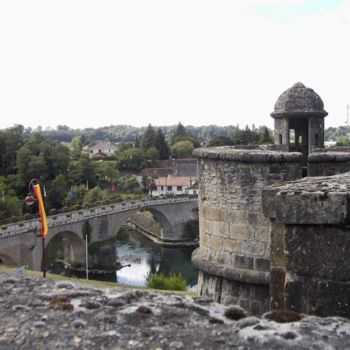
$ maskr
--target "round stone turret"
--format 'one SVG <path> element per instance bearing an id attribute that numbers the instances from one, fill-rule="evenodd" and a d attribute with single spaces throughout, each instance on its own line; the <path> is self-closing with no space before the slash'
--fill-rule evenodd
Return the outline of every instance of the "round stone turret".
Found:
<path id="1" fill-rule="evenodd" d="M 307 87 L 299 81 L 280 95 L 275 104 L 274 111 L 270 114 L 275 120 L 275 143 L 280 146 L 281 150 L 288 151 L 295 151 L 302 152 L 306 161 L 308 155 L 315 148 L 324 148 L 324 117 L 328 115 L 324 108 L 323 102 L 319 95 L 312 89 Z"/>
<path id="2" fill-rule="evenodd" d="M 280 95 L 275 104 L 274 112 L 271 113 L 271 116 L 275 118 L 282 117 L 287 115 L 291 117 L 296 116 L 300 116 L 309 117 L 313 116 L 324 117 L 328 115 L 328 114 L 324 109 L 323 101 L 317 93 L 315 93 L 313 89 L 305 87 L 300 81 L 291 87 Z"/>

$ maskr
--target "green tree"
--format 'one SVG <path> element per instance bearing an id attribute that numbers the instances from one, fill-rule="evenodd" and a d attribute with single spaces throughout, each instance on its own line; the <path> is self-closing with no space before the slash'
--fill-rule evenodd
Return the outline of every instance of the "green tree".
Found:
<path id="1" fill-rule="evenodd" d="M 119 170 L 131 170 L 138 171 L 142 169 L 147 166 L 148 162 L 147 157 L 144 150 L 142 149 L 134 148 L 130 148 L 125 150 L 118 153 L 116 157 L 117 166 Z"/>
<path id="2" fill-rule="evenodd" d="M 165 139 L 165 137 L 161 129 L 159 128 L 158 127 L 155 139 L 155 146 L 157 149 L 159 153 L 159 158 L 160 160 L 164 160 L 169 158 L 170 152 L 169 147 Z"/>
<path id="3" fill-rule="evenodd" d="M 265 125 L 262 129 L 262 133 L 260 134 L 259 143 L 260 144 L 270 144 L 274 142 L 273 138 L 269 130 Z"/>
<path id="4" fill-rule="evenodd" d="M 54 178 L 48 186 L 47 193 L 47 204 L 48 208 L 56 208 L 54 209 L 61 208 L 64 204 L 64 202 L 67 195 L 68 189 L 68 183 L 65 176 L 63 174 L 59 174 Z"/>
<path id="5" fill-rule="evenodd" d="M 245 130 L 243 130 L 239 129 L 234 132 L 232 136 L 232 140 L 234 145 L 239 145 L 258 144 L 259 142 L 260 134 L 254 131 L 251 131 L 247 125 Z"/>
<path id="6" fill-rule="evenodd" d="M 149 147 L 151 148 L 147 149 L 145 153 L 147 158 L 151 161 L 154 161 L 159 159 L 160 158 L 159 153 L 159 152 L 156 147 Z"/>
<path id="7" fill-rule="evenodd" d="M 117 180 L 119 176 L 119 172 L 117 168 L 116 167 L 116 162 L 114 161 L 100 161 L 102 162 L 97 162 L 96 167 L 96 172 L 98 180 L 99 185 L 104 187 L 108 186 L 112 184 L 112 182 Z"/>
<path id="8" fill-rule="evenodd" d="M 38 134 L 34 134 L 29 138 L 17 152 L 17 158 L 16 162 L 18 186 L 22 191 L 25 191 L 29 181 L 33 178 L 41 179 L 46 185 L 55 178 L 57 174 L 67 174 L 69 163 L 69 149 L 61 144 L 46 139 L 42 136 Z"/>
<path id="9" fill-rule="evenodd" d="M 156 134 L 154 129 L 150 123 L 147 128 L 145 130 L 142 136 L 141 141 L 141 149 L 142 147 L 145 151 L 146 150 L 154 146 L 155 146 Z"/>
<path id="10" fill-rule="evenodd" d="M 209 147 L 213 147 L 229 145 L 233 145 L 233 143 L 232 139 L 226 136 L 216 136 L 209 141 L 208 146 Z"/>
<path id="11" fill-rule="evenodd" d="M 172 157 L 177 158 L 191 158 L 192 156 L 192 152 L 194 148 L 192 143 L 189 141 L 181 141 L 174 143 L 171 147 L 171 153 Z"/>
<path id="12" fill-rule="evenodd" d="M 97 179 L 96 172 L 95 163 L 84 154 L 80 159 L 71 163 L 70 171 L 68 177 L 68 179 L 71 185 L 75 185 L 88 184 L 89 187 L 94 187 L 97 183 Z"/>
<path id="13" fill-rule="evenodd" d="M 189 136 L 189 135 L 186 129 L 182 124 L 183 123 L 179 122 L 174 132 L 173 138 L 173 142 L 171 143 L 175 143 L 175 141 L 176 137 L 181 136 Z"/>
<path id="14" fill-rule="evenodd" d="M 81 137 L 79 136 L 77 136 L 73 138 L 70 145 L 71 147 L 71 155 L 73 159 L 78 159 L 81 155 L 83 146 L 81 141 Z"/>
<path id="15" fill-rule="evenodd" d="M 188 136 L 178 136 L 174 139 L 174 143 L 182 141 L 188 141 L 192 143 L 194 148 L 199 148 L 200 146 L 200 142 L 197 138 Z"/>
<path id="16" fill-rule="evenodd" d="M 92 227 L 89 222 L 89 220 L 85 220 L 82 227 L 82 233 L 85 240 L 87 237 L 87 243 L 90 243 L 91 241 Z"/>
<path id="17" fill-rule="evenodd" d="M 0 175 L 0 220 L 9 218 L 15 216 L 22 216 L 22 200 L 16 197 L 13 191 L 8 185 L 5 177 Z"/>
<path id="18" fill-rule="evenodd" d="M 98 186 L 96 186 L 91 190 L 87 192 L 84 198 L 83 203 L 84 205 L 89 206 L 96 205 L 97 202 L 100 202 L 108 198 L 108 194 L 104 191 Z"/>
<path id="19" fill-rule="evenodd" d="M 0 157 L 0 175 L 4 175 L 13 174 L 16 172 L 16 155 L 19 148 L 23 145 L 24 139 L 24 129 L 22 125 L 16 125 L 16 126 L 4 130 L 0 130 L 0 150 L 1 148 Z"/>

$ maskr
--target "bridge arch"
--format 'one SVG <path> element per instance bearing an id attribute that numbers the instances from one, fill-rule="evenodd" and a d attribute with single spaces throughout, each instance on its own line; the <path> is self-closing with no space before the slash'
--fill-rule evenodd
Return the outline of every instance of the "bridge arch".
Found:
<path id="1" fill-rule="evenodd" d="M 18 265 L 12 257 L 10 257 L 7 255 L 0 253 L 0 265 L 2 264 L 11 266 L 15 266 Z"/>
<path id="2" fill-rule="evenodd" d="M 48 235 L 47 239 L 45 241 L 45 248 L 49 259 L 53 257 L 56 251 L 56 258 L 61 258 L 66 261 L 70 261 L 83 264 L 85 261 L 85 243 L 83 239 L 76 233 L 72 231 L 66 230 L 62 230 L 60 231 L 54 232 Z M 58 251 L 62 253 L 57 256 Z"/>

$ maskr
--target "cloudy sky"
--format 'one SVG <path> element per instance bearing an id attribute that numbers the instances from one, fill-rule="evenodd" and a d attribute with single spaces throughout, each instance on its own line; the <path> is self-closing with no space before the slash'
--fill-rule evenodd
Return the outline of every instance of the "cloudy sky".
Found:
<path id="1" fill-rule="evenodd" d="M 176 124 L 180 121 L 186 125 L 237 125 L 274 125 L 270 115 L 276 100 L 282 92 L 298 81 L 314 89 L 322 98 L 329 115 L 326 119 L 326 126 L 344 125 L 346 121 L 346 107 L 350 100 L 350 0 L 84 0 L 0 0 L 0 128 L 21 124 L 32 127 L 55 127 L 59 124 L 77 128 L 122 124 L 141 126 L 151 123 L 155 126 Z"/>

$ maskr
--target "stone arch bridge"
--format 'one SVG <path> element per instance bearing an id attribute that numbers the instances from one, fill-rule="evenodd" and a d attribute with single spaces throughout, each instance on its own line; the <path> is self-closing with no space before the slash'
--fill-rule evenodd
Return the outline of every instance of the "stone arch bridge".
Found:
<path id="1" fill-rule="evenodd" d="M 46 247 L 53 238 L 60 234 L 62 234 L 69 251 L 69 256 L 78 262 L 83 262 L 85 258 L 84 247 L 84 240 L 82 232 L 82 226 L 87 219 L 92 227 L 91 242 L 105 241 L 116 235 L 120 228 L 130 217 L 134 213 L 141 210 L 149 210 L 162 227 L 161 231 L 157 239 L 160 243 L 168 245 L 182 245 L 187 244 L 195 239 L 186 232 L 185 225 L 188 221 L 198 220 L 198 200 L 187 198 L 173 198 L 175 199 L 151 200 L 147 201 L 119 203 L 71 212 L 48 217 L 49 231 L 45 241 Z M 1 227 L 0 232 L 0 259 L 4 264 L 15 265 L 26 265 L 35 270 L 40 270 L 41 264 L 41 253 L 40 220 L 36 219 L 16 223 Z"/>

